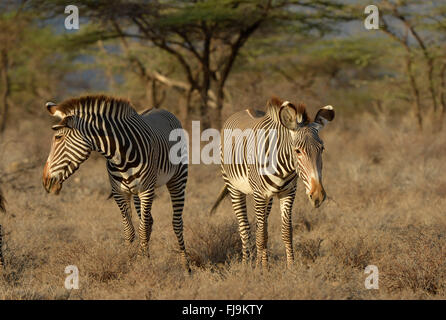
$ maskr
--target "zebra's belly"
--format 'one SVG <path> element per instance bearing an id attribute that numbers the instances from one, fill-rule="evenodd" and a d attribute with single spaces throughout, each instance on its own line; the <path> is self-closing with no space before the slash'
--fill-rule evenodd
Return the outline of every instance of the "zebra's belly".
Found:
<path id="1" fill-rule="evenodd" d="M 297 178 L 296 175 L 291 175 L 288 177 L 284 178 L 272 175 L 265 175 L 260 178 L 261 180 L 253 184 L 255 189 L 266 197 L 271 197 L 276 194 L 280 193 L 294 186 Z M 246 194 L 253 194 L 254 190 L 250 183 L 248 177 L 227 177 L 226 175 L 226 180 L 230 183 L 233 188 L 242 192 Z"/>
<path id="2" fill-rule="evenodd" d="M 166 184 L 172 178 L 174 173 L 172 169 L 172 172 L 168 173 L 164 172 L 159 172 L 157 176 L 157 181 L 155 187 L 157 188 L 162 186 Z"/>
<path id="3" fill-rule="evenodd" d="M 122 181 L 120 185 L 120 189 L 123 191 L 128 192 L 133 194 L 137 194 L 144 191 L 143 188 L 143 184 L 140 178 L 135 178 L 130 182 L 126 182 Z M 173 174 L 174 173 L 163 173 L 158 173 L 156 182 L 155 187 L 156 188 L 163 186 L 172 178 Z"/>
<path id="4" fill-rule="evenodd" d="M 146 191 L 145 189 L 147 184 L 147 179 L 142 178 L 140 175 L 133 174 L 135 173 L 130 171 L 125 173 L 121 173 L 116 180 L 119 180 L 118 189 L 119 189 L 126 193 L 137 194 Z M 155 189 L 164 185 L 169 181 L 170 181 L 174 174 L 173 170 L 167 173 L 165 172 L 158 172 L 156 178 Z"/>
<path id="5" fill-rule="evenodd" d="M 130 182 L 126 182 L 122 181 L 120 184 L 120 190 L 121 190 L 126 193 L 137 194 L 141 191 L 141 186 L 140 179 L 134 179 L 134 180 Z"/>
<path id="6" fill-rule="evenodd" d="M 251 194 L 254 192 L 253 191 L 250 185 L 247 177 L 245 178 L 232 178 L 228 179 L 232 187 L 237 190 L 246 194 Z"/>

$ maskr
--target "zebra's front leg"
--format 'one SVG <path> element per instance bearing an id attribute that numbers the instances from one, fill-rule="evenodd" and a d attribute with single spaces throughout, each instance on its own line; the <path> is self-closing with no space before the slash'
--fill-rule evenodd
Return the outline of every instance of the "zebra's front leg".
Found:
<path id="1" fill-rule="evenodd" d="M 242 244 L 242 260 L 243 264 L 247 264 L 249 260 L 250 254 L 250 227 L 247 215 L 246 200 L 246 195 L 243 193 L 235 190 L 229 189 L 229 191 L 231 198 L 233 209 L 236 215 L 238 221 L 239 229 L 240 236 Z"/>
<path id="2" fill-rule="evenodd" d="M 151 213 L 151 209 L 153 201 L 154 195 L 154 188 L 152 188 L 147 191 L 139 195 L 140 202 L 141 208 L 141 214 L 138 233 L 139 231 L 140 247 L 140 253 L 144 255 L 149 256 L 149 242 L 152 230 L 153 220 Z"/>
<path id="3" fill-rule="evenodd" d="M 191 272 L 184 242 L 183 233 L 183 220 L 182 216 L 183 212 L 185 197 L 186 177 L 177 181 L 172 181 L 167 184 L 168 189 L 170 194 L 172 204 L 173 212 L 172 222 L 173 230 L 177 238 L 181 257 L 182 263 L 187 272 Z"/>
<path id="4" fill-rule="evenodd" d="M 135 232 L 131 217 L 130 194 L 122 194 L 116 191 L 112 191 L 113 197 L 117 204 L 120 209 L 122 216 L 122 221 L 124 228 L 124 235 L 126 244 L 130 245 L 134 240 L 135 236 Z"/>
<path id="5" fill-rule="evenodd" d="M 260 194 L 254 193 L 255 210 L 256 218 L 256 245 L 257 251 L 256 264 L 258 268 L 261 265 L 265 270 L 268 266 L 268 262 L 267 243 L 268 239 L 267 228 L 267 207 L 269 203 L 270 199 L 265 198 L 264 196 Z"/>
<path id="6" fill-rule="evenodd" d="M 296 189 L 294 188 L 285 194 L 279 194 L 282 225 L 281 229 L 282 239 L 285 245 L 286 250 L 287 262 L 287 267 L 290 268 L 294 261 L 294 254 L 292 242 L 293 237 L 292 234 L 292 208 L 295 196 Z"/>

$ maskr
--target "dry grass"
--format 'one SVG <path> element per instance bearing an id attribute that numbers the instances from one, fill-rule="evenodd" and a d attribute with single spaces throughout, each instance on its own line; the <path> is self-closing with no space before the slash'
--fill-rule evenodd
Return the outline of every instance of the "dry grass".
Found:
<path id="1" fill-rule="evenodd" d="M 236 222 L 229 201 L 225 200 L 213 218 L 207 214 L 222 184 L 217 166 L 191 166 L 184 220 L 186 242 L 193 267 L 191 277 L 184 274 L 176 252 L 176 241 L 171 226 L 171 212 L 168 193 L 161 188 L 153 207 L 154 225 L 149 259 L 138 256 L 136 243 L 128 248 L 124 244 L 119 210 L 112 200 L 107 200 L 109 185 L 103 160 L 95 155 L 66 183 L 59 197 L 47 195 L 40 184 L 41 171 L 49 149 L 50 126 L 42 120 L 23 121 L 13 130 L 9 130 L 1 144 L 0 165 L 2 188 L 8 201 L 8 212 L 0 221 L 4 228 L 6 271 L 0 278 L 0 299 L 295 299 L 446 299 L 446 161 L 446 135 L 425 133 L 421 135 L 403 120 L 375 118 L 367 115 L 347 120 L 339 112 L 336 119 L 322 134 L 326 145 L 324 157 L 324 184 L 329 198 L 320 209 L 312 209 L 300 183 L 296 198 L 293 217 L 296 261 L 291 271 L 285 271 L 285 251 L 280 236 L 280 218 L 276 200 L 271 214 L 269 228 L 270 269 L 264 272 L 240 265 L 240 244 Z M 80 272 L 80 289 L 70 292 L 64 289 L 66 265 L 76 265 Z M 366 290 L 364 268 L 371 264 L 378 266 L 380 274 L 379 290 Z M 251 206 L 250 221 L 254 225 Z M 28 135 L 36 130 L 42 134 Z"/>

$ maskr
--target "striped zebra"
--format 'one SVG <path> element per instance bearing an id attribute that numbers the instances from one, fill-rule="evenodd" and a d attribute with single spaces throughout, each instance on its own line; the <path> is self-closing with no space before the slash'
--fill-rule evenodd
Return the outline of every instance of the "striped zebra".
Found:
<path id="1" fill-rule="evenodd" d="M 266 113 L 259 111 L 247 110 L 236 113 L 227 120 L 222 128 L 221 153 L 221 168 L 225 186 L 220 193 L 211 211 L 212 214 L 224 198 L 229 194 L 238 221 L 243 253 L 243 262 L 247 263 L 249 256 L 250 228 L 247 215 L 246 200 L 246 194 L 252 194 L 254 201 L 256 220 L 256 234 L 257 264 L 267 268 L 267 221 L 272 205 L 273 196 L 277 194 L 280 204 L 282 225 L 281 232 L 286 249 L 287 265 L 291 266 L 294 260 L 291 217 L 292 207 L 294 201 L 298 175 L 302 179 L 308 196 L 314 207 L 319 207 L 324 200 L 326 196 L 322 183 L 322 152 L 324 148 L 323 143 L 319 136 L 319 132 L 327 122 L 334 119 L 334 109 L 330 105 L 320 109 L 317 113 L 314 121 L 310 121 L 304 105 L 295 105 L 287 101 L 282 101 L 278 98 L 274 97 L 268 101 Z"/>
<path id="2" fill-rule="evenodd" d="M 3 239 L 2 237 L 3 233 L 2 226 L 0 223 L 0 273 L 4 266 L 4 260 L 2 250 L 2 241 Z M 0 192 L 0 212 L 5 212 L 5 202 L 1 189 Z"/>
<path id="3" fill-rule="evenodd" d="M 51 128 L 55 131 L 50 153 L 43 172 L 43 185 L 47 192 L 59 193 L 65 180 L 72 175 L 89 156 L 92 151 L 97 151 L 105 157 L 112 190 L 112 195 L 121 211 L 124 228 L 125 239 L 128 244 L 134 241 L 135 232 L 131 219 L 131 203 L 132 197 L 140 220 L 138 232 L 140 240 L 140 251 L 148 256 L 148 245 L 151 234 L 153 222 L 151 211 L 155 188 L 166 185 L 170 194 L 173 210 L 173 228 L 178 241 L 182 261 L 187 270 L 190 271 L 183 236 L 183 223 L 182 216 L 188 172 L 187 161 L 180 161 L 179 165 L 169 161 L 169 151 L 174 142 L 169 141 L 170 130 L 181 129 L 180 121 L 172 114 L 164 110 L 148 110 L 139 115 L 127 100 L 98 95 L 69 99 L 57 105 L 50 102 L 46 105 L 51 115 L 60 118 L 60 122 Z M 187 159 L 186 144 L 180 154 Z"/>

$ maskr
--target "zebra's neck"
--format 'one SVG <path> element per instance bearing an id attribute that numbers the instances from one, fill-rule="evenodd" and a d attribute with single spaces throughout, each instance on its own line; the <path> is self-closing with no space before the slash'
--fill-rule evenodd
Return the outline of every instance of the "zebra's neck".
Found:
<path id="1" fill-rule="evenodd" d="M 150 127 L 146 124 L 141 116 L 136 111 L 117 118 L 115 112 L 105 113 L 96 113 L 82 114 L 77 117 L 77 127 L 86 139 L 90 142 L 92 151 L 96 151 L 105 157 L 111 166 L 123 170 L 147 157 L 147 154 L 142 150 L 150 150 L 151 141 L 153 135 Z"/>
<path id="2" fill-rule="evenodd" d="M 278 119 L 273 117 L 270 113 L 267 113 L 263 121 L 259 124 L 259 128 L 270 130 L 275 130 L 276 134 L 276 143 L 277 153 L 274 153 L 278 156 L 277 163 L 278 165 L 275 169 L 273 175 L 284 178 L 296 172 L 297 164 L 296 159 L 296 155 L 294 149 L 293 142 L 296 138 L 289 130 L 283 127 L 280 123 Z"/>
<path id="3" fill-rule="evenodd" d="M 146 156 L 144 150 L 150 150 L 152 131 L 146 124 L 140 115 L 136 113 L 132 115 L 132 116 L 120 121 L 109 121 L 103 125 L 103 131 L 105 134 L 100 133 L 97 135 L 95 140 L 96 150 L 102 154 L 113 166 L 120 167 L 124 167 L 130 162 L 140 162 L 140 160 Z"/>
<path id="4" fill-rule="evenodd" d="M 270 120 L 279 125 L 280 123 L 279 113 L 279 109 L 277 106 L 269 105 L 267 106 L 266 115 Z"/>
<path id="5" fill-rule="evenodd" d="M 135 158 L 141 157 L 141 147 L 145 147 L 149 144 L 150 128 L 147 128 L 142 118 L 131 105 L 128 101 L 122 99 L 118 99 L 102 96 L 88 96 L 70 100 L 63 103 L 61 107 L 68 116 L 73 116 L 75 120 L 75 126 L 90 143 L 91 149 L 100 153 L 110 162 L 114 165 L 120 167 L 125 166 L 125 159 L 131 160 Z"/>

